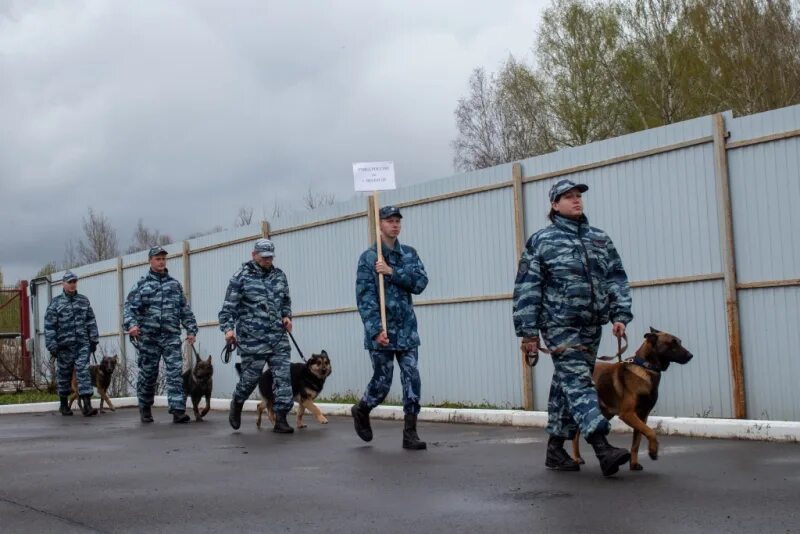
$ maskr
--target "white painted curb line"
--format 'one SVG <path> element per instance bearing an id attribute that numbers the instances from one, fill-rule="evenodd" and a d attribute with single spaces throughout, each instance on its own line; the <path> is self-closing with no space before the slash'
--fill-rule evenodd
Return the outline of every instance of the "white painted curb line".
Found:
<path id="1" fill-rule="evenodd" d="M 756 440 L 800 443 L 800 422 L 673 417 L 650 416 L 647 423 L 659 434 L 714 438 Z M 547 423 L 547 413 L 515 410 L 464 409 L 442 408 L 422 408 L 418 420 L 429 422 L 479 424 L 539 428 L 544 428 Z M 45 402 L 28 404 L 0 405 L 0 415 L 51 412 L 58 410 L 59 402 Z M 401 406 L 379 406 L 370 413 L 374 419 L 402 420 L 404 416 Z M 349 416 L 351 404 L 319 403 L 319 407 L 325 415 L 340 416 Z M 115 408 L 137 407 L 136 397 L 112 398 Z M 230 399 L 211 398 L 211 410 L 229 410 Z M 612 430 L 619 432 L 632 432 L 629 427 L 616 418 L 612 422 Z M 243 411 L 254 412 L 259 401 L 247 400 Z M 158 407 L 167 407 L 167 397 L 157 396 L 154 404 Z"/>

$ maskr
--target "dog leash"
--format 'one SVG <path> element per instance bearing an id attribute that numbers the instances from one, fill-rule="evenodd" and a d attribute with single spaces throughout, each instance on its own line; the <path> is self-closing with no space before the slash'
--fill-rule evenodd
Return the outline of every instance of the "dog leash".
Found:
<path id="1" fill-rule="evenodd" d="M 304 356 L 293 335 L 287 330 L 284 327 L 294 345 L 298 352 L 303 362 L 306 362 L 306 358 Z"/>
<path id="2" fill-rule="evenodd" d="M 228 364 L 230 361 L 232 356 L 231 356 L 235 349 L 237 345 L 235 341 L 226 342 L 226 343 L 221 352 L 220 356 L 221 360 L 224 364 Z"/>
<path id="3" fill-rule="evenodd" d="M 618 342 L 618 350 L 616 356 L 602 356 L 597 358 L 598 360 L 605 361 L 610 361 L 616 358 L 618 362 L 622 362 L 621 355 L 627 350 L 628 346 L 628 341 L 627 334 L 623 332 L 622 336 L 617 338 Z M 625 342 L 624 347 L 622 344 L 623 339 Z"/>

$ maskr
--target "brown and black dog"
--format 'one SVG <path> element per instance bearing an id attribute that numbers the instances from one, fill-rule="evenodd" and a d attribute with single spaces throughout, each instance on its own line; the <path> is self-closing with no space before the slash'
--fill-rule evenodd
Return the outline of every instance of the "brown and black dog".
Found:
<path id="1" fill-rule="evenodd" d="M 638 450 L 642 434 L 647 438 L 649 456 L 656 461 L 658 454 L 658 441 L 654 430 L 646 424 L 647 418 L 657 402 L 661 373 L 667 369 L 671 363 L 686 364 L 693 358 L 693 354 L 683 347 L 680 339 L 668 333 L 659 331 L 650 326 L 650 332 L 645 334 L 643 343 L 637 350 L 634 357 L 620 363 L 596 365 L 593 374 L 593 380 L 597 390 L 600 408 L 606 418 L 610 419 L 616 415 L 634 430 L 631 448 L 630 469 L 636 471 L 644 469 L 638 461 Z M 573 439 L 573 459 L 583 464 L 579 450 L 579 434 Z"/>
<path id="2" fill-rule="evenodd" d="M 118 363 L 118 355 L 112 357 L 104 356 L 99 364 L 89 366 L 89 372 L 92 386 L 97 388 L 98 393 L 100 397 L 100 403 L 99 412 L 104 412 L 103 407 L 104 400 L 111 412 L 115 410 L 107 393 L 110 386 L 113 373 Z M 79 397 L 76 371 L 73 371 L 71 383 L 71 394 L 69 400 L 70 409 L 74 402 Z"/>
<path id="3" fill-rule="evenodd" d="M 182 373 L 184 391 L 187 397 L 191 398 L 196 422 L 200 422 L 210 409 L 210 401 L 212 393 L 213 381 L 213 368 L 211 355 L 205 360 L 201 359 L 196 352 L 194 366 Z M 206 405 L 202 411 L 199 410 L 200 400 L 205 397 Z"/>
<path id="4" fill-rule="evenodd" d="M 327 419 L 313 401 L 314 401 L 322 390 L 325 382 L 332 371 L 330 359 L 326 351 L 322 350 L 320 354 L 314 354 L 304 363 L 292 363 L 290 367 L 293 400 L 298 402 L 296 428 L 303 428 L 307 426 L 303 421 L 304 410 L 308 409 L 319 423 L 324 424 L 328 423 Z M 259 382 L 259 391 L 263 400 L 257 405 L 257 416 L 256 425 L 260 429 L 263 410 L 267 409 L 269 419 L 274 425 L 275 417 L 273 409 L 274 399 L 273 388 L 273 376 L 271 370 L 268 370 L 261 375 Z"/>

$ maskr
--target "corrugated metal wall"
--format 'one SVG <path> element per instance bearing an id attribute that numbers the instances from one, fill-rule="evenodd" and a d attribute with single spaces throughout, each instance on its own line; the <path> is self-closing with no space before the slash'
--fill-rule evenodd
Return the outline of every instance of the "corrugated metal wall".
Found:
<path id="1" fill-rule="evenodd" d="M 633 352 L 649 325 L 676 334 L 697 357 L 687 366 L 673 366 L 664 376 L 657 413 L 663 415 L 732 417 L 734 403 L 727 326 L 712 116 L 700 118 L 521 161 L 524 202 L 525 238 L 546 224 L 549 186 L 564 175 L 591 186 L 585 200 L 590 223 L 608 231 L 621 255 L 633 287 L 635 321 L 629 327 Z M 427 268 L 431 284 L 416 300 L 422 341 L 420 356 L 424 403 L 455 402 L 520 408 L 524 400 L 518 344 L 511 322 L 511 299 L 516 262 L 512 164 L 508 164 L 381 193 L 381 204 L 402 204 L 405 217 L 400 241 L 415 246 Z M 800 106 L 748 117 L 723 116 L 730 134 L 727 151 L 733 212 L 746 395 L 749 417 L 800 420 L 800 397 L 792 387 L 800 367 L 794 352 L 798 344 L 800 239 L 800 219 L 792 206 L 799 200 Z M 367 246 L 366 196 L 310 212 L 287 214 L 270 227 L 276 246 L 276 264 L 286 271 L 292 294 L 296 336 L 305 352 L 328 350 L 335 370 L 324 391 L 327 397 L 360 395 L 371 373 L 354 297 L 355 269 L 359 255 Z M 201 354 L 217 357 L 223 341 L 216 320 L 229 278 L 250 255 L 253 241 L 261 235 L 261 226 L 249 226 L 188 241 L 191 303 L 201 327 L 198 339 Z M 103 332 L 116 333 L 118 317 L 116 271 L 86 278 L 79 285 L 92 300 Z M 553 364 L 543 356 L 533 375 L 534 408 L 545 410 Z M 147 269 L 143 252 L 122 258 L 125 294 Z M 229 396 L 235 383 L 234 368 L 216 363 L 215 396 Z M 170 273 L 183 283 L 183 256 L 169 259 Z M 116 260 L 77 269 L 78 276 L 116 267 Z M 40 318 L 46 306 L 47 284 L 37 284 Z M 600 353 L 611 354 L 617 349 L 608 329 Z M 775 134 L 785 134 L 750 145 L 748 139 Z M 180 255 L 184 245 L 175 243 L 168 252 Z M 400 398 L 398 376 L 390 396 Z M 766 287 L 752 288 L 747 284 L 766 282 Z"/>

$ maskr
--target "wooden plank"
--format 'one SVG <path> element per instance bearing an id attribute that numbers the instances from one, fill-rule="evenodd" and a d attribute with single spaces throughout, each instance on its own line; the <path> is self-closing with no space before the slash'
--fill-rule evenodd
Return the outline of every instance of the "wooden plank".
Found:
<path id="1" fill-rule="evenodd" d="M 679 284 L 718 280 L 724 279 L 724 273 L 710 273 L 712 274 L 695 275 L 651 280 L 629 282 L 630 288 L 652 287 Z"/>
<path id="2" fill-rule="evenodd" d="M 712 117 L 716 190 L 719 220 L 724 281 L 725 305 L 728 339 L 728 349 L 732 378 L 732 398 L 734 417 L 741 419 L 746 418 L 746 402 L 738 304 L 732 209 L 726 147 L 726 129 L 723 115 L 718 113 Z"/>
<path id="3" fill-rule="evenodd" d="M 758 144 L 783 140 L 800 136 L 800 129 L 793 130 L 745 140 L 734 142 L 727 144 L 727 150 L 733 150 L 735 149 Z"/>
<path id="4" fill-rule="evenodd" d="M 648 157 L 703 144 L 709 143 L 713 141 L 713 136 L 707 136 L 683 142 L 616 157 L 601 161 L 582 165 L 523 178 L 524 183 L 539 181 L 604 167 Z"/>
<path id="5" fill-rule="evenodd" d="M 522 177 L 522 168 L 519 163 L 515 163 L 512 167 L 512 176 L 515 244 L 516 258 L 518 263 L 523 253 L 526 239 L 524 217 L 524 201 Z M 525 361 L 524 355 L 521 350 L 519 354 L 522 370 L 523 409 L 528 410 L 534 410 L 533 370 Z"/>
<path id="6" fill-rule="evenodd" d="M 452 192 L 394 204 L 399 208 L 416 206 L 472 195 L 496 190 L 511 187 L 512 183 L 511 180 L 499 183 L 486 185 L 459 191 Z"/>
<path id="7" fill-rule="evenodd" d="M 752 289 L 787 287 L 800 286 L 800 279 L 788 279 L 784 280 L 774 280 L 750 282 L 737 284 L 737 288 L 745 290 Z"/>
<path id="8" fill-rule="evenodd" d="M 117 275 L 118 317 L 118 339 L 120 354 L 123 362 L 127 363 L 127 349 L 124 331 L 124 305 L 126 296 L 125 293 L 123 273 L 123 262 L 122 257 L 118 257 L 116 271 Z"/>
<path id="9" fill-rule="evenodd" d="M 326 225 L 333 224 L 367 216 L 366 212 L 362 211 L 333 218 L 313 222 L 286 228 L 275 230 L 271 232 L 272 236 L 285 234 L 289 233 Z"/>

